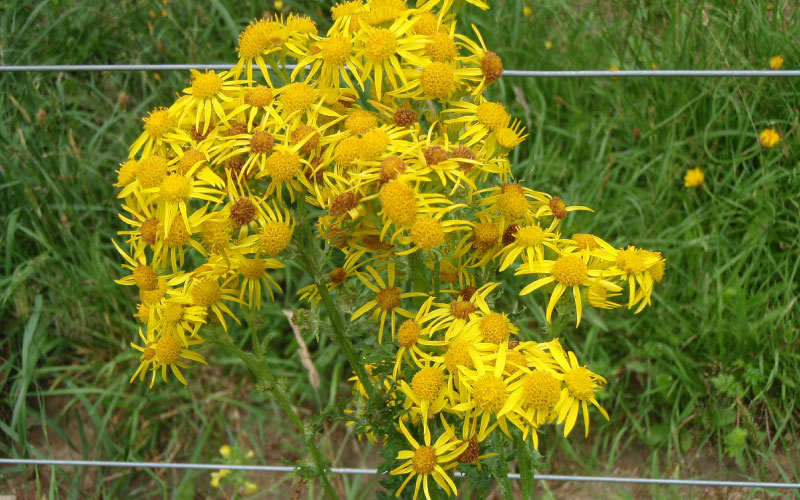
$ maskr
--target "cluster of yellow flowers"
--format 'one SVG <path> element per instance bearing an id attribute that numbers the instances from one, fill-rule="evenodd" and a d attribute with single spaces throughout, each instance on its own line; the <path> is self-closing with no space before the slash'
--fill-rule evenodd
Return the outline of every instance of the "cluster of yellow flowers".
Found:
<path id="1" fill-rule="evenodd" d="M 408 412 L 397 425 L 412 447 L 397 456 L 406 462 L 393 472 L 417 478 L 416 491 L 432 477 L 447 493 L 456 489 L 447 472 L 459 464 L 479 461 L 479 445 L 497 427 L 509 435 L 509 422 L 538 443 L 536 428 L 547 422 L 565 422 L 564 435 L 572 430 L 582 407 L 587 433 L 589 403 L 601 410 L 593 393 L 606 381 L 586 368 L 555 339 L 544 343 L 514 340 L 519 331 L 507 315 L 492 308 L 501 284 L 492 280 L 496 273 L 512 269 L 527 281 L 519 295 L 546 289 L 548 322 L 565 291 L 572 293 L 578 325 L 585 305 L 606 309 L 619 307 L 618 297 L 637 313 L 650 303 L 653 287 L 664 275 L 664 260 L 659 253 L 633 247 L 618 249 L 592 234 L 561 235 L 561 224 L 570 212 L 589 209 L 513 182 L 507 153 L 525 139 L 524 129 L 500 103 L 487 100 L 483 91 L 503 74 L 502 58 L 488 50 L 474 25 L 476 40 L 456 32 L 455 13 L 464 0 L 419 0 L 413 8 L 401 0 L 352 0 L 332 7 L 333 27 L 322 37 L 311 18 L 293 15 L 255 21 L 239 37 L 239 61 L 228 72 L 193 71 L 191 84 L 170 108 L 155 108 L 144 120 L 144 131 L 117 172 L 124 245 L 116 245 L 130 274 L 117 283 L 139 287 L 140 343 L 131 343 L 142 355 L 132 380 L 172 372 L 183 384 L 188 361 L 206 362 L 193 348 L 204 341 L 199 329 L 207 322 L 239 321 L 229 305 L 259 309 L 263 295 L 283 291 L 271 272 L 284 266 L 285 251 L 304 222 L 294 211 L 307 203 L 325 212 L 318 220 L 316 234 L 342 253 L 331 258 L 341 264 L 329 271 L 327 287 L 330 292 L 346 283 L 360 284 L 367 297 L 350 319 L 368 317 L 378 324 L 374 342 L 393 342 L 398 347 L 393 369 L 377 386 L 400 388 L 389 395 Z M 300 297 L 315 305 L 321 299 L 318 283 L 299 290 Z M 423 436 L 421 445 L 406 424 Z M 467 0 L 485 9 L 481 0 Z"/>
<path id="2" fill-rule="evenodd" d="M 258 491 L 258 485 L 247 479 L 243 471 L 234 471 L 224 468 L 211 473 L 210 478 L 210 485 L 214 488 L 220 488 L 226 485 L 230 485 L 234 486 L 236 491 L 244 495 L 252 495 Z M 229 445 L 225 444 L 219 448 L 219 453 L 226 464 L 237 465 L 248 465 L 249 460 L 253 458 L 255 454 L 252 450 L 244 451 L 238 448 L 233 448 Z"/>

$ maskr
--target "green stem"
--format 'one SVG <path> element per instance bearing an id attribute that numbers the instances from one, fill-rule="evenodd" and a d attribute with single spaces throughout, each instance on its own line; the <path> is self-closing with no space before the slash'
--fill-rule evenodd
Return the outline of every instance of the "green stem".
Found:
<path id="1" fill-rule="evenodd" d="M 250 353 L 243 351 L 230 340 L 226 332 L 214 339 L 221 344 L 230 352 L 234 354 L 244 362 L 262 385 L 272 388 L 271 392 L 278 404 L 288 416 L 301 435 L 314 463 L 323 488 L 329 498 L 338 500 L 338 496 L 329 481 L 327 474 L 325 462 L 315 443 L 313 435 L 307 430 L 304 424 L 292 407 L 288 399 L 278 386 L 277 381 L 266 360 L 261 359 Z"/>
<path id="2" fill-rule="evenodd" d="M 520 473 L 523 498 L 533 500 L 535 496 L 534 468 L 528 451 L 527 444 L 520 436 L 516 436 L 515 440 L 517 451 L 519 470 Z"/>
<path id="3" fill-rule="evenodd" d="M 440 262 L 438 257 L 435 254 L 433 258 L 434 260 L 433 278 L 434 294 L 435 300 L 438 300 L 440 293 Z"/>
<path id="4" fill-rule="evenodd" d="M 321 274 L 317 245 L 311 230 L 311 221 L 307 214 L 307 209 L 305 200 L 301 195 L 298 204 L 300 225 L 304 226 L 303 233 L 299 247 L 299 262 L 311 276 L 320 295 L 323 304 L 328 314 L 334 334 L 334 341 L 345 356 L 359 381 L 366 391 L 368 399 L 375 405 L 379 400 L 373 379 L 367 373 L 363 363 L 355 351 L 352 344 L 345 334 L 346 328 L 341 312 L 334 302 L 326 285 L 324 278 Z"/>
<path id="5" fill-rule="evenodd" d="M 375 405 L 379 400 L 374 384 L 373 380 L 367 373 L 363 363 L 361 362 L 352 345 L 344 333 L 345 329 L 339 309 L 335 305 L 325 284 L 320 282 L 317 276 L 313 277 L 321 298 L 331 320 L 334 333 L 334 339 L 337 344 L 345 356 L 366 392 L 369 400 Z"/>
<path id="6" fill-rule="evenodd" d="M 505 453 L 503 439 L 502 435 L 498 432 L 494 432 L 494 447 L 498 454 L 498 462 L 497 466 L 491 468 L 492 474 L 497 482 L 504 500 L 514 500 L 514 498 L 508 476 L 508 470 L 505 458 Z"/>
<path id="7" fill-rule="evenodd" d="M 426 275 L 426 269 L 421 255 L 421 251 L 417 251 L 408 255 L 408 264 L 412 279 L 413 291 L 425 293 L 430 293 L 430 282 Z"/>

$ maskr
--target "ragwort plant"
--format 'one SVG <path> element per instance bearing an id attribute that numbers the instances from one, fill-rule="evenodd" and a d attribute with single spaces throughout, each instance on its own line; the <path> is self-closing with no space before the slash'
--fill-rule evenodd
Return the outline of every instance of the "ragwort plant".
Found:
<path id="1" fill-rule="evenodd" d="M 659 253 L 631 246 L 619 250 L 594 234 L 562 235 L 561 224 L 571 211 L 591 209 L 567 205 L 562 199 L 514 182 L 507 154 L 525 139 L 524 128 L 508 114 L 503 104 L 486 100 L 482 93 L 503 74 L 502 58 L 487 49 L 476 27 L 474 38 L 456 32 L 456 15 L 464 1 L 432 0 L 409 7 L 401 0 L 355 0 L 332 7 L 332 28 L 322 37 L 310 17 L 294 15 L 255 20 L 239 36 L 239 60 L 229 71 L 193 71 L 191 84 L 170 107 L 152 109 L 118 174 L 122 244 L 115 243 L 128 274 L 117 282 L 138 287 L 140 302 L 135 314 L 142 324 L 132 347 L 142 353 L 130 382 L 168 380 L 170 374 L 184 384 L 191 367 L 208 362 L 199 351 L 207 339 L 237 355 L 272 392 L 302 436 L 327 496 L 336 497 L 312 432 L 296 414 L 265 360 L 257 332 L 253 332 L 250 353 L 227 334 L 245 309 L 258 310 L 263 299 L 283 292 L 273 273 L 291 261 L 305 271 L 312 282 L 299 290 L 300 300 L 326 311 L 332 335 L 354 371 L 354 395 L 342 418 L 371 440 L 384 440 L 390 474 L 386 484 L 396 488 L 396 495 L 431 498 L 432 487 L 456 494 L 453 472 L 459 467 L 480 471 L 485 460 L 509 497 L 503 443 L 515 443 L 526 494 L 533 495 L 533 449 L 539 446 L 538 429 L 548 423 L 562 424 L 565 438 L 581 417 L 588 436 L 591 405 L 607 418 L 594 395 L 606 381 L 581 363 L 557 338 L 538 343 L 513 323 L 498 301 L 509 287 L 501 278 L 512 272 L 528 282 L 516 294 L 540 293 L 549 323 L 555 314 L 580 324 L 584 307 L 611 309 L 624 305 L 638 313 L 650 303 L 653 286 L 664 277 L 665 261 Z M 489 6 L 479 0 L 469 1 L 483 9 Z"/>

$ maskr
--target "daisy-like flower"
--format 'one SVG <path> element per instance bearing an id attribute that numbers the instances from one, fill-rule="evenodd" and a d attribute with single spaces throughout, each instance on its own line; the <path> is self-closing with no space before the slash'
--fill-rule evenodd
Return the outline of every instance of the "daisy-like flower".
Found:
<path id="1" fill-rule="evenodd" d="M 481 460 L 493 457 L 499 454 L 493 453 L 480 454 L 480 442 L 478 439 L 478 428 L 477 430 L 478 419 L 474 418 L 470 418 L 465 414 L 462 437 L 462 443 L 467 443 L 467 447 L 457 458 L 458 465 L 465 464 L 474 464 L 479 472 L 482 468 Z"/>
<path id="2" fill-rule="evenodd" d="M 409 83 L 388 93 L 391 97 L 398 99 L 419 99 L 424 98 L 438 100 L 446 100 L 468 82 L 479 81 L 481 77 L 480 70 L 474 68 L 462 67 L 454 62 L 433 61 L 422 66 L 420 70 L 414 69 L 407 70 L 406 76 Z"/>
<path id="3" fill-rule="evenodd" d="M 383 221 L 380 236 L 382 240 L 393 225 L 399 229 L 410 228 L 417 219 L 417 215 L 425 208 L 430 209 L 438 205 L 450 205 L 449 200 L 439 193 L 424 193 L 409 184 L 401 177 L 385 184 L 377 195 L 366 196 L 365 201 L 376 197 L 380 200 L 381 212 Z"/>
<path id="4" fill-rule="evenodd" d="M 153 266 L 147 265 L 146 257 L 143 253 L 133 257 L 123 250 L 116 241 L 112 239 L 112 243 L 126 262 L 121 268 L 129 270 L 131 274 L 114 282 L 121 285 L 136 285 L 141 292 L 147 292 L 159 289 L 160 278 Z"/>
<path id="5" fill-rule="evenodd" d="M 461 368 L 461 378 L 462 392 L 467 391 L 469 396 L 467 400 L 451 407 L 453 411 L 465 412 L 474 417 L 480 417 L 480 424 L 477 437 L 482 442 L 495 426 L 499 426 L 506 435 L 510 435 L 507 422 L 511 422 L 518 427 L 525 427 L 511 411 L 519 404 L 521 396 L 516 389 L 520 383 L 519 379 L 523 372 L 519 370 L 510 376 L 503 376 L 506 364 L 506 345 L 501 343 L 494 361 L 494 367 L 489 366 L 479 357 L 475 357 L 475 369 Z M 496 422 L 491 426 L 488 426 L 493 416 Z"/>
<path id="6" fill-rule="evenodd" d="M 145 203 L 155 202 L 157 206 L 157 218 L 164 223 L 164 233 L 167 238 L 173 226 L 172 221 L 178 217 L 183 222 L 185 231 L 189 231 L 190 226 L 187 205 L 192 200 L 202 200 L 216 204 L 221 202 L 225 192 L 210 186 L 204 181 L 197 177 L 174 173 L 165 177 L 158 188 L 144 189 L 140 195 L 146 199 Z"/>
<path id="7" fill-rule="evenodd" d="M 407 85 L 408 81 L 406 75 L 409 71 L 403 68 L 403 64 L 415 67 L 421 67 L 426 63 L 425 59 L 417 55 L 425 46 L 426 41 L 423 36 L 411 34 L 415 21 L 413 18 L 399 18 L 386 28 L 367 27 L 359 32 L 356 38 L 359 45 L 358 56 L 354 61 L 360 73 L 358 80 L 363 81 L 371 80 L 375 86 L 376 99 L 381 100 L 384 78 L 390 83 L 392 89 L 396 89 L 401 86 L 398 81 L 403 85 Z"/>
<path id="8" fill-rule="evenodd" d="M 241 249 L 248 249 L 247 253 L 257 253 L 271 257 L 276 256 L 285 250 L 291 242 L 295 226 L 295 222 L 287 208 L 280 209 L 277 203 L 273 200 L 272 204 L 266 203 L 260 204 L 264 214 L 256 219 L 258 226 L 257 234 L 251 235 L 238 241 L 237 247 Z"/>
<path id="9" fill-rule="evenodd" d="M 265 194 L 270 197 L 275 192 L 279 201 L 283 201 L 282 196 L 284 185 L 289 192 L 291 202 L 295 200 L 295 192 L 301 193 L 312 189 L 310 184 L 303 172 L 304 167 L 309 165 L 308 160 L 302 158 L 299 152 L 303 145 L 312 137 L 310 136 L 291 147 L 283 145 L 276 146 L 264 163 L 263 168 L 256 175 L 256 179 L 266 178 L 270 181 Z"/>
<path id="10" fill-rule="evenodd" d="M 118 217 L 130 228 L 127 230 L 117 232 L 121 236 L 127 236 L 126 242 L 135 261 L 140 258 L 146 258 L 145 251 L 148 248 L 153 248 L 162 236 L 161 231 L 159 231 L 159 221 L 156 217 L 155 211 L 155 207 L 145 204 L 141 204 L 139 198 L 131 196 L 122 204 Z"/>
<path id="11" fill-rule="evenodd" d="M 299 61 L 291 76 L 292 81 L 297 81 L 298 74 L 305 71 L 306 66 L 311 66 L 305 77 L 306 82 L 313 81 L 315 76 L 319 75 L 317 79 L 321 87 L 338 89 L 340 85 L 340 79 L 345 81 L 347 87 L 357 92 L 357 88 L 352 82 L 350 73 L 353 72 L 359 87 L 363 90 L 363 83 L 357 71 L 357 60 L 352 38 L 334 32 L 329 37 L 321 39 L 313 44 L 318 50 L 310 50 Z"/>
<path id="12" fill-rule="evenodd" d="M 780 142 L 781 138 L 779 134 L 775 130 L 771 128 L 765 129 L 759 134 L 758 141 L 761 146 L 765 148 L 772 148 Z"/>
<path id="13" fill-rule="evenodd" d="M 239 253 L 231 259 L 233 267 L 239 274 L 241 278 L 239 285 L 240 290 L 239 297 L 239 301 L 251 308 L 255 305 L 256 310 L 260 310 L 261 304 L 261 297 L 262 283 L 272 301 L 274 301 L 274 290 L 281 294 L 283 291 L 279 284 L 269 275 L 269 270 L 281 269 L 286 266 L 275 258 L 268 258 L 260 257 L 258 253 L 252 257 Z M 247 293 L 247 301 L 243 300 Z"/>
<path id="14" fill-rule="evenodd" d="M 654 280 L 653 276 L 648 270 L 652 268 L 659 268 L 663 260 L 660 255 L 630 246 L 624 249 L 616 249 L 601 239 L 597 238 L 597 242 L 601 245 L 601 249 L 595 251 L 591 254 L 613 265 L 604 271 L 603 275 L 607 277 L 617 277 L 628 284 L 629 299 L 628 304 L 629 309 L 638 303 L 640 304 L 635 313 L 640 312 L 650 301 L 650 296 L 653 288 Z M 620 290 L 609 289 L 616 292 Z"/>
<path id="15" fill-rule="evenodd" d="M 419 215 L 411 227 L 407 236 L 399 232 L 394 233 L 401 244 L 410 245 L 409 249 L 396 253 L 401 256 L 410 254 L 419 250 L 430 251 L 444 244 L 448 234 L 467 231 L 473 227 L 470 222 L 457 219 L 442 220 L 445 215 L 452 210 L 467 206 L 460 204 L 446 206 L 427 210 Z"/>
<path id="16" fill-rule="evenodd" d="M 265 121 L 249 132 L 243 130 L 225 138 L 210 152 L 214 155 L 214 164 L 223 164 L 232 158 L 241 157 L 246 158 L 243 164 L 234 174 L 234 180 L 239 180 L 251 177 L 255 174 L 265 171 L 267 162 L 275 147 L 276 143 L 275 131 L 276 123 Z"/>
<path id="17" fill-rule="evenodd" d="M 181 218 L 174 218 L 167 234 L 163 224 L 159 222 L 156 242 L 153 248 L 153 262 L 157 265 L 165 265 L 169 262 L 174 273 L 178 272 L 184 265 L 187 247 L 192 248 L 201 255 L 205 255 L 206 251 L 198 241 L 191 236 L 202 232 L 203 224 L 214 214 L 207 212 L 207 204 L 191 213 L 186 222 Z"/>
<path id="18" fill-rule="evenodd" d="M 414 318 L 405 320 L 398 328 L 396 341 L 399 347 L 395 357 L 395 362 L 392 376 L 397 378 L 404 360 L 409 366 L 423 366 L 422 362 L 422 358 L 430 356 L 422 349 L 422 346 L 442 346 L 442 342 L 429 340 L 424 338 L 428 333 L 424 327 L 424 323 L 422 319 L 427 313 L 430 308 L 434 298 L 430 296 L 426 301 L 419 309 Z M 412 363 L 407 360 L 410 358 Z"/>
<path id="19" fill-rule="evenodd" d="M 169 168 L 168 163 L 165 157 L 153 154 L 155 155 L 146 156 L 135 162 L 132 167 L 134 179 L 128 182 L 118 195 L 119 199 L 126 199 L 132 195 L 135 196 L 145 189 L 157 188 L 168 174 Z M 146 204 L 140 196 L 138 202 L 142 205 Z"/>
<path id="20" fill-rule="evenodd" d="M 586 436 L 588 436 L 589 426 L 588 403 L 593 404 L 608 421 L 609 415 L 598 403 L 594 394 L 607 381 L 602 377 L 592 372 L 584 366 L 580 366 L 573 352 L 566 353 L 556 338 L 548 343 L 550 352 L 558 364 L 563 374 L 564 386 L 561 390 L 561 394 L 555 409 L 558 415 L 557 423 L 565 422 L 564 434 L 566 438 L 575 425 L 579 413 L 582 408 Z"/>
<path id="21" fill-rule="evenodd" d="M 498 271 L 504 271 L 521 255 L 523 264 L 530 264 L 544 259 L 545 247 L 559 253 L 560 251 L 559 244 L 565 240 L 560 239 L 558 234 L 547 229 L 543 229 L 536 223 L 518 225 L 514 224 L 508 227 L 504 233 L 502 239 L 504 246 L 498 256 L 501 263 Z"/>
<path id="22" fill-rule="evenodd" d="M 471 147 L 486 138 L 490 133 L 495 132 L 507 127 L 511 121 L 511 117 L 501 103 L 487 101 L 481 96 L 476 102 L 464 101 L 453 102 L 443 113 L 451 113 L 459 116 L 445 120 L 445 123 L 463 125 L 466 129 L 459 137 L 459 141 L 465 141 L 466 145 Z"/>
<path id="23" fill-rule="evenodd" d="M 459 335 L 468 324 L 472 324 L 481 317 L 481 312 L 491 311 L 485 299 L 490 293 L 498 287 L 501 283 L 491 282 L 483 285 L 479 288 L 470 290 L 468 296 L 461 294 L 450 304 L 434 303 L 432 309 L 422 318 L 426 323 L 430 322 L 428 326 L 432 334 L 441 330 L 445 330 L 445 341 L 449 341 Z"/>
<path id="24" fill-rule="evenodd" d="M 252 69 L 254 62 L 260 70 L 267 83 L 271 86 L 270 73 L 266 67 L 267 61 L 266 56 L 281 50 L 281 44 L 276 42 L 282 38 L 279 33 L 275 38 L 276 31 L 285 30 L 281 23 L 267 19 L 261 19 L 250 24 L 239 36 L 239 45 L 238 49 L 239 59 L 236 65 L 232 68 L 231 72 L 237 79 L 243 70 L 247 81 L 254 81 Z"/>
<path id="25" fill-rule="evenodd" d="M 401 307 L 402 300 L 411 297 L 425 297 L 426 294 L 418 292 L 402 292 L 400 288 L 395 285 L 395 266 L 393 262 L 386 265 L 387 281 L 383 279 L 378 271 L 371 264 L 365 267 L 372 279 L 371 281 L 364 273 L 357 273 L 358 279 L 370 290 L 375 293 L 375 298 L 367 302 L 352 314 L 351 322 L 374 309 L 378 313 L 380 325 L 378 335 L 379 344 L 381 343 L 387 315 L 390 319 L 392 342 L 395 338 L 396 315 L 410 319 L 416 317 L 413 313 Z"/>
<path id="26" fill-rule="evenodd" d="M 353 170 L 346 173 L 355 187 L 361 190 L 366 194 L 378 192 L 387 183 L 400 179 L 405 183 L 419 184 L 430 182 L 428 175 L 431 170 L 423 164 L 417 164 L 419 144 L 407 142 L 407 147 L 389 155 L 383 154 L 384 158 L 368 161 L 359 161 L 360 170 Z"/>
<path id="27" fill-rule="evenodd" d="M 471 243 L 467 240 L 464 239 L 452 248 L 446 248 L 439 263 L 439 278 L 441 284 L 455 286 L 460 289 L 467 286 L 475 286 L 474 279 L 466 265 L 467 257 L 471 249 Z M 437 257 L 433 256 L 426 266 L 434 273 Z"/>
<path id="28" fill-rule="evenodd" d="M 621 306 L 620 304 L 611 300 L 622 295 L 620 292 L 615 292 L 611 291 L 601 284 L 597 278 L 589 287 L 587 291 L 587 300 L 592 307 L 600 309 L 613 309 Z"/>
<path id="29" fill-rule="evenodd" d="M 162 333 L 174 333 L 180 338 L 185 348 L 189 346 L 187 336 L 195 336 L 198 330 L 206 321 L 206 310 L 199 306 L 188 306 L 182 301 L 176 301 L 173 299 L 168 299 L 164 302 L 162 307 L 156 307 L 151 309 L 151 320 L 147 323 L 156 325 Z"/>
<path id="30" fill-rule="evenodd" d="M 471 234 L 465 235 L 461 243 L 463 244 L 470 240 L 472 252 L 468 260 L 468 267 L 482 267 L 488 264 L 499 253 L 501 240 L 504 231 L 501 220 L 494 220 L 485 216 L 480 216 L 479 220 L 474 224 Z"/>
<path id="31" fill-rule="evenodd" d="M 144 334 L 141 327 L 139 327 L 139 336 L 143 342 L 143 347 L 133 342 L 130 343 L 131 347 L 141 352 L 140 363 L 129 381 L 131 384 L 138 376 L 142 382 L 149 368 L 152 370 L 151 388 L 155 381 L 156 371 L 154 368 L 156 361 L 155 357 L 156 353 L 155 348 L 157 341 L 154 334 L 155 329 L 147 329 L 147 335 Z"/>
<path id="32" fill-rule="evenodd" d="M 240 299 L 236 296 L 237 290 L 229 286 L 237 276 L 233 274 L 228 277 L 216 275 L 215 269 L 228 267 L 209 265 L 213 271 L 196 276 L 188 275 L 176 278 L 169 282 L 173 285 L 184 284 L 183 288 L 176 296 L 174 300 L 179 303 L 183 303 L 202 307 L 206 311 L 211 310 L 227 332 L 227 324 L 224 317 L 225 313 L 240 325 L 239 319 L 223 301 L 240 302 Z M 219 279 L 224 279 L 221 285 Z"/>
<path id="33" fill-rule="evenodd" d="M 496 214 L 501 217 L 502 225 L 506 227 L 512 224 L 526 222 L 532 222 L 536 220 L 535 214 L 539 207 L 549 203 L 550 198 L 544 193 L 538 192 L 516 183 L 507 183 L 502 185 L 480 190 L 475 193 L 484 195 L 480 201 L 480 206 L 487 206 L 480 214 Z"/>
<path id="34" fill-rule="evenodd" d="M 447 471 L 457 466 L 456 458 L 466 450 L 468 443 L 457 440 L 451 427 L 446 426 L 442 435 L 431 446 L 431 438 L 429 433 L 425 438 L 423 446 L 412 436 L 401 420 L 398 425 L 412 448 L 411 450 L 403 450 L 398 453 L 397 460 L 407 460 L 389 473 L 393 475 L 409 474 L 397 491 L 395 496 L 399 496 L 411 480 L 416 476 L 415 488 L 413 499 L 416 500 L 419 494 L 421 485 L 427 500 L 431 500 L 429 489 L 429 476 L 448 494 L 457 495 L 456 486 Z"/>
<path id="35" fill-rule="evenodd" d="M 472 53 L 482 74 L 482 78 L 471 94 L 476 96 L 482 93 L 489 85 L 497 80 L 502 76 L 503 68 L 503 63 L 501 57 L 494 52 L 488 50 L 481 35 L 476 26 L 473 23 L 471 26 L 478 39 L 478 43 L 466 36 L 457 34 L 456 37 L 460 45 L 464 47 Z"/>
<path id="36" fill-rule="evenodd" d="M 451 145 L 448 135 L 443 129 L 442 122 L 436 121 L 430 125 L 428 132 L 416 150 L 417 164 L 425 166 L 437 176 L 443 189 L 451 183 L 452 187 L 446 193 L 451 197 L 460 189 L 466 188 L 470 195 L 476 191 L 475 176 L 469 174 L 477 162 L 475 152 L 463 146 L 455 146 Z"/>
<path id="37" fill-rule="evenodd" d="M 490 152 L 490 155 L 495 155 L 495 150 L 499 150 L 504 153 L 512 149 L 524 141 L 528 135 L 524 133 L 525 129 L 520 120 L 514 119 L 509 126 L 501 128 L 493 133 L 487 143 L 487 148 Z"/>
<path id="38" fill-rule="evenodd" d="M 178 125 L 179 119 L 178 115 L 175 110 L 160 107 L 152 110 L 147 117 L 142 118 L 144 123 L 143 128 L 143 132 L 137 140 L 130 147 L 129 154 L 130 158 L 135 157 L 141 150 L 143 158 L 152 154 L 166 154 L 165 141 L 167 134 L 174 131 Z"/>
<path id="39" fill-rule="evenodd" d="M 421 368 L 414 374 L 410 385 L 404 380 L 400 380 L 400 388 L 406 397 L 405 408 L 410 410 L 413 415 L 419 414 L 424 427 L 424 432 L 427 438 L 430 432 L 428 425 L 429 417 L 438 413 L 448 406 L 448 391 L 444 373 L 441 365 L 426 361 L 421 364 Z"/>
<path id="40" fill-rule="evenodd" d="M 693 188 L 700 187 L 704 184 L 704 176 L 703 171 L 699 168 L 688 169 L 684 177 L 685 187 L 689 188 L 689 187 Z"/>
<path id="41" fill-rule="evenodd" d="M 365 12 L 367 9 L 366 5 L 360 0 L 350 0 L 337 3 L 331 8 L 331 16 L 333 21 L 333 25 L 332 29 L 336 31 L 348 33 L 355 30 L 355 28 L 351 28 L 351 24 L 357 24 L 352 22 L 361 13 Z"/>
<path id="42" fill-rule="evenodd" d="M 233 108 L 226 117 L 226 121 L 241 119 L 247 126 L 247 130 L 251 130 L 254 126 L 254 122 L 259 130 L 265 130 L 270 122 L 277 124 L 281 124 L 282 120 L 280 116 L 276 111 L 274 105 L 275 96 L 272 88 L 268 86 L 259 85 L 252 87 L 247 87 L 240 89 L 238 96 L 232 104 Z"/>
<path id="43" fill-rule="evenodd" d="M 520 266 L 514 275 L 538 274 L 544 276 L 527 285 L 520 291 L 519 295 L 526 295 L 543 286 L 555 283 L 546 311 L 546 318 L 549 323 L 556 304 L 565 291 L 571 288 L 575 301 L 577 321 L 575 325 L 579 325 L 582 317 L 581 286 L 587 287 L 598 283 L 614 293 L 620 291 L 621 287 L 605 279 L 613 274 L 602 269 L 593 269 L 588 266 L 590 255 L 585 252 L 578 252 L 568 248 L 563 250 L 556 260 L 540 260 Z"/>
<path id="44" fill-rule="evenodd" d="M 232 101 L 231 95 L 242 82 L 232 79 L 235 73 L 229 72 L 217 73 L 213 71 L 200 72 L 191 68 L 192 77 L 191 86 L 184 89 L 183 93 L 189 97 L 180 101 L 180 105 L 176 107 L 176 112 L 180 111 L 180 117 L 187 116 L 194 116 L 194 124 L 196 128 L 203 120 L 202 134 L 206 134 L 211 123 L 212 113 L 217 121 L 225 122 L 227 114 L 224 108 Z"/>
<path id="45" fill-rule="evenodd" d="M 153 373 L 150 386 L 153 387 L 157 373 L 160 368 L 163 381 L 167 382 L 167 373 L 168 367 L 182 384 L 187 385 L 186 380 L 180 369 L 187 369 L 191 366 L 179 360 L 182 358 L 204 364 L 208 364 L 203 356 L 183 346 L 180 339 L 176 334 L 164 333 L 157 340 L 149 333 L 146 338 L 140 329 L 139 334 L 144 343 L 144 347 L 131 342 L 132 347 L 142 353 L 139 366 L 132 377 L 130 383 L 138 376 L 143 380 L 147 370 L 151 369 Z M 196 345 L 202 343 L 203 339 L 187 339 L 188 346 Z"/>
<path id="46" fill-rule="evenodd" d="M 535 429 L 555 418 L 553 411 L 561 399 L 562 380 L 563 376 L 560 372 L 552 369 L 525 370 L 516 389 L 518 393 L 519 403 L 513 410 L 533 427 L 532 432 L 534 447 L 538 449 L 538 436 Z M 524 438 L 527 438 L 527 428 L 524 432 Z"/>
<path id="47" fill-rule="evenodd" d="M 548 202 L 544 203 L 538 201 L 534 202 L 537 206 L 534 216 L 537 218 L 548 217 L 552 217 L 552 221 L 550 226 L 550 230 L 554 230 L 566 217 L 569 212 L 578 211 L 585 211 L 594 212 L 594 210 L 585 206 L 567 206 L 565 202 L 559 197 L 543 193 Z"/>

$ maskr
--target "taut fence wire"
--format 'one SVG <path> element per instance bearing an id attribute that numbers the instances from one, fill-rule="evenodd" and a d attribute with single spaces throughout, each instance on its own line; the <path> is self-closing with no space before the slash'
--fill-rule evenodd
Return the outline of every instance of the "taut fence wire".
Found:
<path id="1" fill-rule="evenodd" d="M 0 464 L 15 465 L 38 465 L 61 466 L 144 468 L 155 468 L 205 470 L 235 470 L 265 472 L 291 472 L 298 469 L 290 466 L 244 465 L 156 462 L 93 461 L 86 460 L 12 459 L 8 458 L 0 458 Z M 535 474 L 535 479 L 542 481 L 562 481 L 639 484 L 675 486 L 723 487 L 800 490 L 800 483 L 759 482 L 737 481 L 648 478 L 607 476 L 559 475 Z M 376 469 L 356 468 L 338 468 L 334 467 L 328 469 L 330 473 L 348 475 L 374 475 L 381 474 Z M 520 475 L 516 473 L 509 473 L 508 477 L 512 479 L 519 479 Z M 456 472 L 456 477 L 464 477 L 463 473 Z"/>
<path id="2" fill-rule="evenodd" d="M 686 77 L 773 78 L 800 77 L 800 69 L 787 70 L 719 69 L 691 70 L 553 70 L 511 70 L 503 70 L 503 77 L 544 78 L 604 78 L 635 77 L 639 78 Z M 291 472 L 298 469 L 290 466 L 252 465 L 236 465 L 193 463 L 149 462 L 33 459 L 0 458 L 0 464 L 17 465 L 60 466 L 138 468 L 154 468 L 196 470 L 235 470 L 265 472 Z M 650 478 L 608 476 L 560 475 L 536 474 L 535 479 L 542 481 L 616 483 L 673 486 L 724 487 L 800 490 L 800 483 L 796 483 Z M 198 69 L 217 70 L 227 70 L 231 68 L 231 64 L 76 64 L 72 65 L 0 65 L 0 73 L 41 72 L 87 72 L 168 71 Z M 380 474 L 376 469 L 331 467 L 328 471 L 335 474 L 356 475 L 373 475 Z M 521 475 L 509 472 L 508 478 L 519 479 Z M 297 65 L 285 65 L 285 69 L 293 70 Z M 456 477 L 463 477 L 463 473 L 455 472 Z"/>
<path id="3" fill-rule="evenodd" d="M 681 70 L 664 69 L 654 70 L 523 70 L 509 69 L 503 71 L 503 77 L 562 78 L 624 77 L 720 77 L 748 78 L 761 77 L 800 77 L 800 69 L 781 70 L 725 69 Z M 0 73 L 19 72 L 57 72 L 112 71 L 116 72 L 133 71 L 166 71 L 195 69 L 222 70 L 227 70 L 231 68 L 230 64 L 215 64 L 103 64 L 91 65 L 87 64 L 65 65 L 0 65 Z M 283 67 L 291 70 L 297 67 L 290 64 Z"/>

